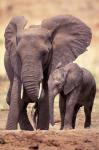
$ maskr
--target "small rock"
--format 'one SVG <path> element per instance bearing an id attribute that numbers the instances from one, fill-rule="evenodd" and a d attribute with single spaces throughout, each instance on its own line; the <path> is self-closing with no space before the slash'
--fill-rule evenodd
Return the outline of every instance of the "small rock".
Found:
<path id="1" fill-rule="evenodd" d="M 90 140 L 86 139 L 84 141 L 85 143 L 92 142 Z"/>
<path id="2" fill-rule="evenodd" d="M 82 150 L 82 148 L 75 148 L 75 150 Z"/>
<path id="3" fill-rule="evenodd" d="M 6 143 L 4 139 L 2 138 L 0 138 L 0 144 L 5 144 Z"/>
<path id="4" fill-rule="evenodd" d="M 39 149 L 39 145 L 38 144 L 34 144 L 34 145 L 29 147 L 30 150 L 38 150 Z"/>

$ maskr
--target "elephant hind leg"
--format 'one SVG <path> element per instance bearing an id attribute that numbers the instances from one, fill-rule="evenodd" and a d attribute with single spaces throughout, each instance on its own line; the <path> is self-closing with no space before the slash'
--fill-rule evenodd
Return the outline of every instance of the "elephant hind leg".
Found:
<path id="1" fill-rule="evenodd" d="M 96 92 L 96 87 L 93 87 L 91 90 L 91 91 L 88 97 L 87 98 L 87 102 L 84 106 L 85 118 L 84 128 L 89 128 L 91 124 L 91 114 L 93 106 L 95 96 Z"/>
<path id="2" fill-rule="evenodd" d="M 89 128 L 91 124 L 91 115 L 92 109 L 92 105 L 90 106 L 84 106 L 85 117 L 85 121 L 84 128 Z"/>
<path id="3" fill-rule="evenodd" d="M 92 103 L 88 103 L 84 106 L 85 118 L 84 128 L 90 128 L 91 122 L 91 114 L 93 105 L 93 101 Z"/>

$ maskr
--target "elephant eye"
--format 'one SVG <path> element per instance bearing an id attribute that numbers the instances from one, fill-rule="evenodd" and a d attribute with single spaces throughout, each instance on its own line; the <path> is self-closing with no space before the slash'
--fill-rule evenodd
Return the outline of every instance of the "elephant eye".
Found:
<path id="1" fill-rule="evenodd" d="M 44 56 L 48 53 L 48 50 L 46 49 L 41 49 L 41 55 Z"/>
<path id="2" fill-rule="evenodd" d="M 57 80 L 55 83 L 56 87 L 59 86 L 59 82 Z"/>

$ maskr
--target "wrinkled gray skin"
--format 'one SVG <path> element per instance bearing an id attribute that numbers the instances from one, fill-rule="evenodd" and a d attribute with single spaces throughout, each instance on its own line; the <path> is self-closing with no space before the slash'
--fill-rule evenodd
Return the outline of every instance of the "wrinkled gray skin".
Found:
<path id="1" fill-rule="evenodd" d="M 61 120 L 61 129 L 65 129 L 70 128 L 68 129 L 75 128 L 75 124 L 77 112 L 78 112 L 80 107 L 83 106 L 84 106 L 85 116 L 85 122 L 84 126 L 85 128 L 90 127 L 91 123 L 91 114 L 94 100 L 96 91 L 96 84 L 94 78 L 91 73 L 87 70 L 83 68 L 80 68 L 77 64 L 73 63 L 71 63 L 67 65 L 66 66 L 57 68 L 51 75 L 49 78 L 49 84 L 48 82 L 49 92 L 49 102 L 50 118 L 50 122 L 53 126 L 54 124 L 54 113 L 53 109 L 54 103 L 54 99 L 57 94 L 60 93 L 59 104 Z"/>
<path id="2" fill-rule="evenodd" d="M 78 19 L 72 16 L 66 16 L 61 15 L 55 17 L 44 20 L 40 25 L 25 29 L 24 28 L 27 22 L 23 16 L 19 16 L 12 18 L 5 30 L 5 45 L 6 49 L 5 56 L 5 66 L 6 70 L 10 83 L 10 84 L 7 96 L 7 102 L 9 105 L 9 112 L 7 122 L 6 129 L 17 129 L 18 121 L 21 129 L 28 130 L 33 130 L 33 129 L 28 119 L 26 110 L 28 103 L 33 102 L 37 102 L 39 93 L 40 83 L 42 82 L 43 86 L 44 94 L 43 100 L 39 103 L 38 113 L 37 128 L 39 129 L 43 129 L 47 130 L 49 127 L 49 114 L 48 91 L 48 78 L 50 74 L 54 71 L 58 63 L 60 62 L 65 65 L 74 60 L 81 54 L 83 53 L 90 44 L 91 38 L 91 32 L 90 28 Z M 22 85 L 23 87 L 23 96 L 21 99 Z"/>

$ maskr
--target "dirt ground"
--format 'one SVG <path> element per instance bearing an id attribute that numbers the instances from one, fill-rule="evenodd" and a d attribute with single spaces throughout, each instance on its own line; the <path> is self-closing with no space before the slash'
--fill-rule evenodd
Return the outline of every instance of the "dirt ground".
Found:
<path id="1" fill-rule="evenodd" d="M 32 132 L 26 131 L 28 132 L 20 131 L 4 131 L 0 132 L 0 150 L 37 150 L 74 150 L 99 150 L 99 130 L 93 130 L 95 129 L 89 130 L 91 129 L 87 130 L 82 129 L 80 130 L 60 131 L 38 131 Z"/>

